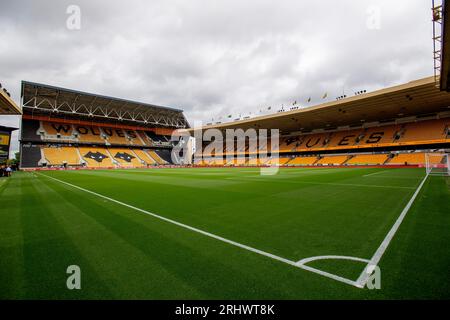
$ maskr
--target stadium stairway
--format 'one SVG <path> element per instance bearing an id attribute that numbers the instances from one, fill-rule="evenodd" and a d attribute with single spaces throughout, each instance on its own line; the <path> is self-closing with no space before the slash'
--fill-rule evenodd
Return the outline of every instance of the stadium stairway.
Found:
<path id="1" fill-rule="evenodd" d="M 163 164 L 170 164 L 172 163 L 171 154 L 171 150 L 165 149 L 157 149 L 159 150 L 155 150 L 155 152 L 163 162 Z M 222 163 L 223 164 L 224 164 L 223 160 Z"/>
<path id="2" fill-rule="evenodd" d="M 161 158 L 154 150 L 149 150 L 147 151 L 150 156 L 156 163 L 156 164 L 161 165 L 165 164 L 165 161 L 162 159 Z"/>
<path id="3" fill-rule="evenodd" d="M 133 149 L 133 152 L 142 160 L 147 164 L 152 165 L 153 165 L 157 164 L 155 160 L 146 152 L 144 150 L 138 149 Z"/>

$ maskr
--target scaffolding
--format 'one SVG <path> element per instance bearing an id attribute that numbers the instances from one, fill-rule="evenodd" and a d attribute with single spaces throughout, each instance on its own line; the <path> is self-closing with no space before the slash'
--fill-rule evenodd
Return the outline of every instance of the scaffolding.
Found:
<path id="1" fill-rule="evenodd" d="M 432 11 L 433 33 L 433 48 L 434 70 L 434 77 L 437 88 L 439 86 L 440 72 L 441 68 L 442 56 L 442 47 L 443 25 L 443 0 L 432 0 Z"/>

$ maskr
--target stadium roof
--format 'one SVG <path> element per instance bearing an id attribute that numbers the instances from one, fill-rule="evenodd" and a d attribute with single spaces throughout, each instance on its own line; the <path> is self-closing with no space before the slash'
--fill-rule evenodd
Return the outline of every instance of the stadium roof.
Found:
<path id="1" fill-rule="evenodd" d="M 306 132 L 316 129 L 325 129 L 335 127 L 351 126 L 380 121 L 394 121 L 395 119 L 421 115 L 429 115 L 444 112 L 450 112 L 450 93 L 441 91 L 436 86 L 433 76 L 396 86 L 360 95 L 297 110 L 290 111 L 238 121 L 208 126 L 204 126 L 203 129 L 215 128 L 219 129 L 236 128 L 248 129 L 253 128 L 279 129 L 282 133 L 302 131 Z"/>
<path id="2" fill-rule="evenodd" d="M 86 117 L 92 120 L 97 119 L 138 123 L 142 125 L 147 125 L 180 128 L 186 128 L 190 126 L 184 115 L 182 110 L 145 103 L 84 92 L 32 82 L 22 81 L 21 96 L 24 113 L 39 113 L 65 116 Z"/>
<path id="3" fill-rule="evenodd" d="M 3 89 L 0 89 L 0 115 L 20 115 L 21 111 L 19 107 Z"/>
<path id="4" fill-rule="evenodd" d="M 18 128 L 13 127 L 1 126 L 0 124 L 0 131 L 12 132 L 13 131 L 18 130 Z"/>

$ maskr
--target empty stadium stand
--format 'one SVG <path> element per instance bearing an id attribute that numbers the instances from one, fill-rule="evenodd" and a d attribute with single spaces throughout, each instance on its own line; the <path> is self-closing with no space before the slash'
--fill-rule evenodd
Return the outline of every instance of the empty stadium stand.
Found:
<path id="1" fill-rule="evenodd" d="M 302 166 L 314 165 L 318 160 L 319 159 L 315 156 L 313 156 L 305 157 L 299 156 L 292 159 L 288 162 L 286 163 L 289 165 L 304 165 Z"/>
<path id="2" fill-rule="evenodd" d="M 163 145 L 157 150 L 144 150 L 139 148 L 150 146 L 155 144 L 144 131 L 115 127 L 108 127 L 104 125 L 92 125 L 52 121 L 53 122 L 24 119 L 22 123 L 22 130 L 23 152 L 24 158 L 22 162 L 22 167 L 38 167 L 79 166 L 107 168 L 118 167 L 140 167 L 150 165 L 163 165 L 171 163 L 170 149 L 164 149 Z M 167 137 L 153 132 L 149 136 L 163 144 L 167 143 Z M 26 143 L 42 143 L 31 147 L 25 147 Z M 120 148 L 120 146 L 127 146 L 127 148 Z"/>
<path id="3" fill-rule="evenodd" d="M 359 155 L 356 155 L 347 161 L 347 164 L 360 165 L 381 165 L 385 163 L 388 159 L 388 155 L 386 154 L 363 154 Z"/>
<path id="4" fill-rule="evenodd" d="M 137 157 L 142 161 L 143 161 L 148 165 L 152 165 L 156 164 L 156 162 L 148 153 L 143 150 L 139 149 L 132 149 L 132 150 Z"/>
<path id="5" fill-rule="evenodd" d="M 318 165 L 341 165 L 345 163 L 349 158 L 349 156 L 345 155 L 341 156 L 325 156 L 321 158 L 315 163 Z"/>
<path id="6" fill-rule="evenodd" d="M 87 166 L 91 167 L 95 167 L 110 168 L 117 166 L 113 161 L 109 152 L 106 148 L 86 147 L 80 147 L 79 150 L 80 153 Z"/>
<path id="7" fill-rule="evenodd" d="M 418 110 L 425 105 L 411 113 L 405 112 L 412 109 L 400 106 L 405 98 L 404 92 L 395 93 L 398 102 L 388 107 L 381 103 L 377 109 L 370 109 L 380 101 L 367 102 L 367 109 L 362 110 L 360 103 L 355 102 L 351 108 L 338 101 L 334 116 L 329 115 L 328 110 L 333 109 L 334 104 L 327 104 L 314 111 L 303 110 L 291 112 L 292 117 L 288 117 L 284 114 L 268 116 L 266 124 L 282 133 L 278 150 L 271 150 L 271 140 L 266 147 L 259 145 L 257 151 L 249 147 L 255 141 L 246 139 L 246 143 L 242 145 L 235 138 L 232 142 L 238 150 L 229 152 L 225 144 L 193 165 L 233 166 L 264 166 L 269 165 L 296 166 L 358 166 L 391 165 L 423 165 L 426 150 L 450 150 L 450 113 L 447 109 L 450 101 L 431 112 L 428 104 L 420 116 Z M 65 114 L 63 118 L 55 118 L 54 108 L 49 104 L 48 112 L 40 110 L 36 116 L 36 110 L 29 106 L 25 110 L 22 122 L 21 144 L 24 158 L 22 164 L 29 167 L 51 166 L 124 167 L 136 167 L 173 164 L 178 158 L 172 159 L 171 152 L 173 145 L 170 135 L 176 127 L 156 122 L 151 126 L 136 123 L 136 118 L 129 119 L 126 123 L 119 119 L 107 121 L 104 113 L 98 114 L 96 118 L 86 112 L 72 116 Z M 424 79 L 405 87 L 431 85 L 428 89 L 430 95 L 440 96 L 443 104 L 446 98 L 438 92 L 430 79 Z M 165 108 L 156 109 L 147 120 L 159 114 L 174 112 L 178 120 L 183 120 L 179 110 L 172 110 Z M 60 88 L 57 92 L 64 92 L 69 102 L 77 98 L 77 93 Z M 264 123 L 250 118 L 247 128 L 264 128 Z M 28 84 L 29 88 L 25 88 L 25 94 L 32 98 L 36 91 L 36 84 Z M 136 109 L 119 103 L 114 107 L 129 113 Z M 217 125 L 222 130 L 230 127 L 240 128 L 234 123 Z M 208 147 L 210 143 L 204 141 L 197 150 L 202 151 Z M 56 88 L 43 85 L 38 85 L 49 92 Z M 90 97 L 84 101 L 93 101 L 91 94 L 79 93 Z M 142 104 L 134 103 L 134 108 L 140 108 Z M 392 108 L 401 108 L 392 114 Z M 421 99 L 418 95 L 415 103 L 419 103 Z M 410 95 L 415 95 L 415 90 L 411 89 Z M 103 101 L 107 104 L 115 99 Z"/>
<path id="8" fill-rule="evenodd" d="M 425 164 L 425 154 L 423 153 L 400 153 L 396 155 L 389 161 L 389 164 L 400 165 L 412 165 Z"/>
<path id="9" fill-rule="evenodd" d="M 328 133 L 323 133 L 307 134 L 282 138 L 280 145 L 280 152 L 296 152 L 316 150 L 326 150 L 351 149 L 355 148 L 360 149 L 365 147 L 386 146 L 407 144 L 414 143 L 421 144 L 433 142 L 447 142 L 444 140 L 450 140 L 448 136 L 450 123 L 449 117 L 445 119 L 439 119 L 422 121 L 400 125 L 391 125 L 340 131 Z"/>
<path id="10" fill-rule="evenodd" d="M 117 161 L 120 166 L 123 167 L 139 167 L 144 165 L 141 161 L 135 154 L 132 150 L 128 149 L 120 149 L 114 148 L 116 149 L 109 149 L 109 151 L 115 161 Z"/>
<path id="11" fill-rule="evenodd" d="M 43 147 L 42 149 L 44 157 L 47 162 L 47 165 L 79 165 L 82 163 L 77 149 L 73 147 Z"/>
<path id="12" fill-rule="evenodd" d="M 151 156 L 160 164 L 168 164 L 172 163 L 171 156 L 171 151 L 167 149 L 156 149 L 153 151 L 152 149 L 150 152 Z"/>

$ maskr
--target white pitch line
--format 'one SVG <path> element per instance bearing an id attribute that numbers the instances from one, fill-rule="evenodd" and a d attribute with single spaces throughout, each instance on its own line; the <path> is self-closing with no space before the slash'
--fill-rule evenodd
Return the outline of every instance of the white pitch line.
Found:
<path id="1" fill-rule="evenodd" d="M 366 177 L 375 175 L 379 174 L 390 171 L 388 170 L 384 170 L 382 171 L 381 171 L 369 174 L 363 175 L 363 177 Z"/>
<path id="2" fill-rule="evenodd" d="M 324 185 L 337 186 L 352 187 L 356 187 L 379 188 L 383 188 L 404 189 L 414 189 L 414 187 L 398 186 L 379 185 L 367 184 L 358 184 L 338 183 L 334 183 L 306 181 L 285 181 L 281 179 L 277 180 L 276 178 L 274 179 L 261 178 L 260 176 L 248 176 L 244 177 L 231 177 L 225 178 L 226 180 L 243 181 L 255 180 L 265 182 L 274 182 L 272 181 L 294 184 L 301 184 Z"/>
<path id="3" fill-rule="evenodd" d="M 367 272 L 370 266 L 377 266 L 382 257 L 396 233 L 405 217 L 423 186 L 428 176 L 428 173 L 424 178 L 419 185 L 411 198 L 392 227 L 379 247 L 361 274 L 356 282 L 363 287 L 365 286 L 371 273 Z"/>
<path id="4" fill-rule="evenodd" d="M 95 192 L 44 174 L 38 172 L 38 174 L 74 188 L 96 196 L 105 199 L 123 206 L 140 212 L 178 226 L 201 234 L 232 245 L 258 254 L 290 265 L 294 267 L 314 273 L 344 283 L 351 285 L 355 287 L 361 288 L 357 282 L 317 269 L 303 265 L 297 263 L 299 262 L 292 261 L 282 257 L 257 249 L 222 237 L 185 224 L 179 222 L 159 215 L 137 207 L 128 204 L 103 195 Z"/>

